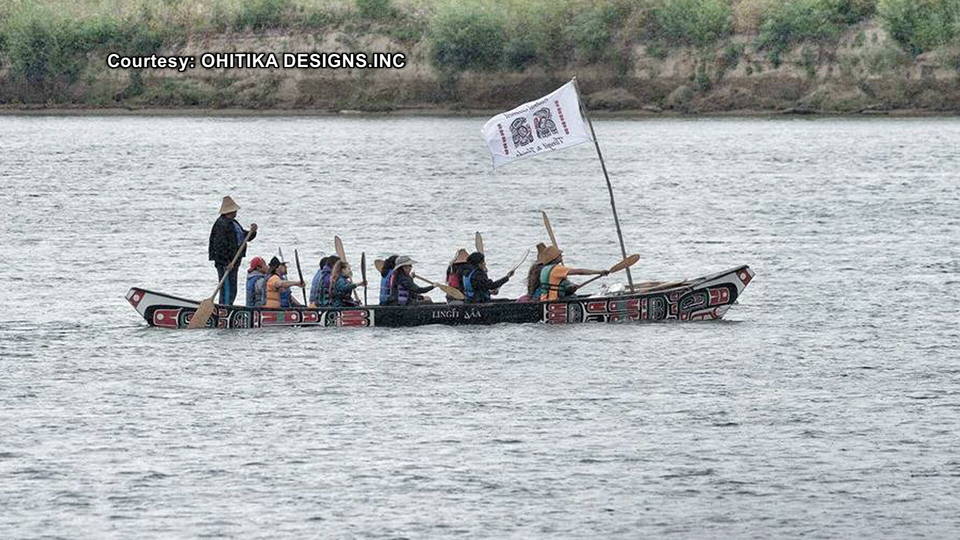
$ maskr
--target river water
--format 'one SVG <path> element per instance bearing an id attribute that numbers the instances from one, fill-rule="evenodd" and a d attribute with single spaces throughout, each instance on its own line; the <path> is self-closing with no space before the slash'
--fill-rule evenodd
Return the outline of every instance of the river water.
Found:
<path id="1" fill-rule="evenodd" d="M 570 265 L 605 268 L 620 258 L 601 168 L 589 144 L 493 171 L 478 132 L 485 118 L 381 117 L 1 117 L 0 126 L 1 263 L 0 270 L 0 532 L 2 538 L 341 537 L 907 537 L 956 538 L 960 533 L 960 330 L 960 119 L 601 119 L 595 122 L 616 191 L 627 249 L 643 255 L 633 272 L 637 280 L 693 277 L 748 263 L 758 274 L 723 322 L 580 326 L 498 325 L 483 328 L 327 329 L 174 332 L 149 328 L 122 297 L 131 285 L 198 299 L 211 293 L 217 276 L 206 258 L 207 238 L 222 196 L 230 193 L 242 207 L 238 219 L 262 228 L 250 254 L 301 253 L 308 279 L 338 233 L 354 262 L 402 251 L 419 260 L 418 273 L 439 278 L 452 253 L 482 231 L 494 279 L 545 236 L 537 210 L 547 210 Z M 501 292 L 519 296 L 523 286 L 516 277 Z"/>

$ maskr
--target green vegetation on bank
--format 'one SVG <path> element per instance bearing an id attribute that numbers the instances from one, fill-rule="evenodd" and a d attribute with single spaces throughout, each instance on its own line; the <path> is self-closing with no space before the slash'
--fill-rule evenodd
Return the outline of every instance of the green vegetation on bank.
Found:
<path id="1" fill-rule="evenodd" d="M 764 52 L 776 67 L 785 52 L 804 42 L 834 42 L 845 30 L 875 16 L 907 54 L 915 55 L 960 42 L 960 0 L 161 0 L 0 0 L 0 75 L 6 74 L 8 95 L 12 87 L 23 101 L 70 101 L 69 88 L 77 82 L 96 50 L 138 54 L 172 51 L 190 37 L 235 32 L 299 31 L 316 34 L 334 28 L 353 34 L 383 34 L 407 46 L 425 42 L 433 66 L 450 78 L 464 71 L 518 71 L 534 66 L 550 68 L 574 64 L 608 63 L 620 74 L 628 72 L 628 51 L 639 44 L 656 57 L 675 47 L 713 48 L 723 50 L 721 61 L 734 66 L 745 42 Z M 145 92 L 134 72 L 129 87 L 117 100 Z"/>

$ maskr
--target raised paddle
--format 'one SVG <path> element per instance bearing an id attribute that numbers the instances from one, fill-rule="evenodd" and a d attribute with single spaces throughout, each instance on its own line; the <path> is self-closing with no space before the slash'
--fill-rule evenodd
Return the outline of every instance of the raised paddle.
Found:
<path id="1" fill-rule="evenodd" d="M 608 274 L 618 272 L 630 267 L 638 261 L 640 257 L 638 254 L 633 254 L 624 259 L 613 266 L 608 270 Z M 601 274 L 585 281 L 578 286 L 576 290 L 579 290 L 586 285 L 604 276 L 605 275 Z"/>
<path id="2" fill-rule="evenodd" d="M 475 245 L 477 252 L 484 254 L 484 246 L 483 239 L 480 232 L 478 230 L 475 234 Z"/>
<path id="3" fill-rule="evenodd" d="M 541 210 L 543 222 L 553 246 L 559 248 L 556 238 L 549 219 L 545 211 Z"/>
<path id="4" fill-rule="evenodd" d="M 335 235 L 334 240 L 335 244 L 335 248 L 337 255 L 344 264 L 348 263 L 342 241 L 339 236 Z M 359 298 L 354 288 L 353 294 L 354 298 L 359 302 Z"/>
<path id="5" fill-rule="evenodd" d="M 520 262 L 515 265 L 511 271 L 511 272 L 515 272 L 523 263 L 526 259 L 530 253 L 530 249 L 528 248 Z"/>
<path id="6" fill-rule="evenodd" d="M 464 300 L 465 296 L 462 292 L 455 288 L 451 286 L 438 283 L 432 281 L 415 274 L 414 273 L 413 277 L 436 287 L 440 289 L 449 296 L 457 300 Z"/>
<path id="7" fill-rule="evenodd" d="M 361 276 L 364 283 L 364 305 L 368 305 L 368 289 L 367 278 L 366 265 L 365 252 L 361 252 Z"/>
<path id="8" fill-rule="evenodd" d="M 188 329 L 196 329 L 206 327 L 208 321 L 214 310 L 214 298 L 219 292 L 247 244 L 254 232 L 250 231 L 245 238 L 239 247 L 230 263 L 226 268 L 223 276 L 220 280 L 216 288 L 210 297 L 202 301 L 193 315 L 187 326 Z"/>
<path id="9" fill-rule="evenodd" d="M 295 249 L 295 261 L 297 268 L 300 280 L 304 285 L 302 289 L 304 301 L 304 307 L 308 307 L 307 293 L 304 278 L 302 271 L 297 249 Z"/>

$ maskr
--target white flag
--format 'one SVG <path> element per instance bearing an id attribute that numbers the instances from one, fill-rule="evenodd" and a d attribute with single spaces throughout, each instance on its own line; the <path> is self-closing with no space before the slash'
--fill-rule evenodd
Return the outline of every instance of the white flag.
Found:
<path id="1" fill-rule="evenodd" d="M 570 81 L 552 93 L 540 99 L 526 103 L 512 110 L 493 117 L 483 126 L 482 133 L 492 154 L 494 168 L 520 158 L 557 150 L 586 142 L 592 141 L 588 128 L 580 112 L 579 100 L 574 82 Z"/>

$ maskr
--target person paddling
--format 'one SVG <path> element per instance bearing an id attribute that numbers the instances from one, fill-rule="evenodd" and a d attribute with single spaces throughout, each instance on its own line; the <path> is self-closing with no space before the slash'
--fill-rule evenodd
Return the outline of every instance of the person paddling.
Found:
<path id="1" fill-rule="evenodd" d="M 367 282 L 355 283 L 352 282 L 352 271 L 350 265 L 345 261 L 338 261 L 332 270 L 330 281 L 330 289 L 329 293 L 330 305 L 334 307 L 350 307 L 357 306 L 359 303 L 353 299 L 353 291 L 358 287 L 365 286 Z"/>
<path id="2" fill-rule="evenodd" d="M 398 256 L 395 263 L 395 268 L 392 270 L 389 281 L 389 293 L 387 305 L 398 305 L 402 306 L 413 305 L 424 303 L 431 303 L 429 297 L 421 296 L 433 290 L 434 286 L 420 287 L 414 284 L 412 276 L 412 265 L 416 262 L 407 256 Z"/>
<path id="3" fill-rule="evenodd" d="M 462 271 L 467 262 L 469 254 L 465 249 L 461 248 L 456 252 L 455 257 L 447 268 L 446 273 L 446 284 L 464 293 L 462 281 Z M 448 295 L 446 298 L 448 303 L 460 302 Z"/>
<path id="4" fill-rule="evenodd" d="M 381 275 L 379 294 L 379 305 L 386 305 L 389 300 L 390 290 L 390 279 L 396 263 L 397 255 L 391 255 L 382 262 L 382 265 L 377 267 L 377 269 Z"/>
<path id="5" fill-rule="evenodd" d="M 247 272 L 246 287 L 246 307 L 260 307 L 264 305 L 266 301 L 266 287 L 267 275 L 269 270 L 267 265 L 262 257 L 257 256 L 252 259 Z"/>
<path id="6" fill-rule="evenodd" d="M 218 279 L 222 279 L 226 273 L 227 277 L 220 292 L 220 305 L 232 305 L 238 292 L 237 283 L 237 278 L 240 262 L 246 253 L 246 247 L 241 251 L 235 264 L 230 268 L 230 264 L 248 233 L 236 220 L 237 212 L 240 208 L 230 196 L 224 196 L 222 201 L 218 218 L 212 227 L 209 239 L 208 250 L 209 260 L 213 261 L 218 274 Z M 250 236 L 248 242 L 255 238 L 258 230 L 256 223 L 250 225 Z"/>
<path id="7" fill-rule="evenodd" d="M 539 301 L 539 293 L 536 292 L 540 284 L 540 273 L 546 261 L 542 260 L 547 246 L 541 242 L 536 245 L 537 253 L 537 258 L 528 270 L 526 285 L 527 285 L 527 294 L 517 300 L 521 302 Z"/>
<path id="8" fill-rule="evenodd" d="M 509 271 L 503 278 L 495 281 L 489 279 L 486 268 L 484 253 L 475 252 L 468 255 L 467 262 L 461 270 L 463 289 L 467 303 L 481 303 L 490 302 L 492 294 L 509 280 L 514 274 L 513 270 Z"/>
<path id="9" fill-rule="evenodd" d="M 318 269 L 311 281 L 309 300 L 310 307 L 319 307 L 325 305 L 327 297 L 327 290 L 323 285 L 324 280 L 329 283 L 329 276 L 332 270 L 332 265 L 329 260 L 335 256 L 324 257 L 320 260 Z"/>
<path id="10" fill-rule="evenodd" d="M 289 289 L 294 286 L 304 287 L 304 283 L 299 281 L 289 281 L 284 279 L 286 272 L 286 263 L 280 261 L 277 257 L 273 257 L 269 264 L 269 278 L 267 279 L 266 294 L 266 302 L 264 307 L 271 309 L 278 309 L 290 306 L 289 293 Z M 284 296 L 288 296 L 284 303 Z M 287 295 L 282 294 L 286 291 Z"/>
<path id="11" fill-rule="evenodd" d="M 579 286 L 574 284 L 567 280 L 567 276 L 574 275 L 609 275 L 609 270 L 595 270 L 568 268 L 563 263 L 562 251 L 555 246 L 547 246 L 541 258 L 544 263 L 540 271 L 539 285 L 533 295 L 534 299 L 538 298 L 542 301 L 549 301 L 561 299 L 573 295 Z"/>

